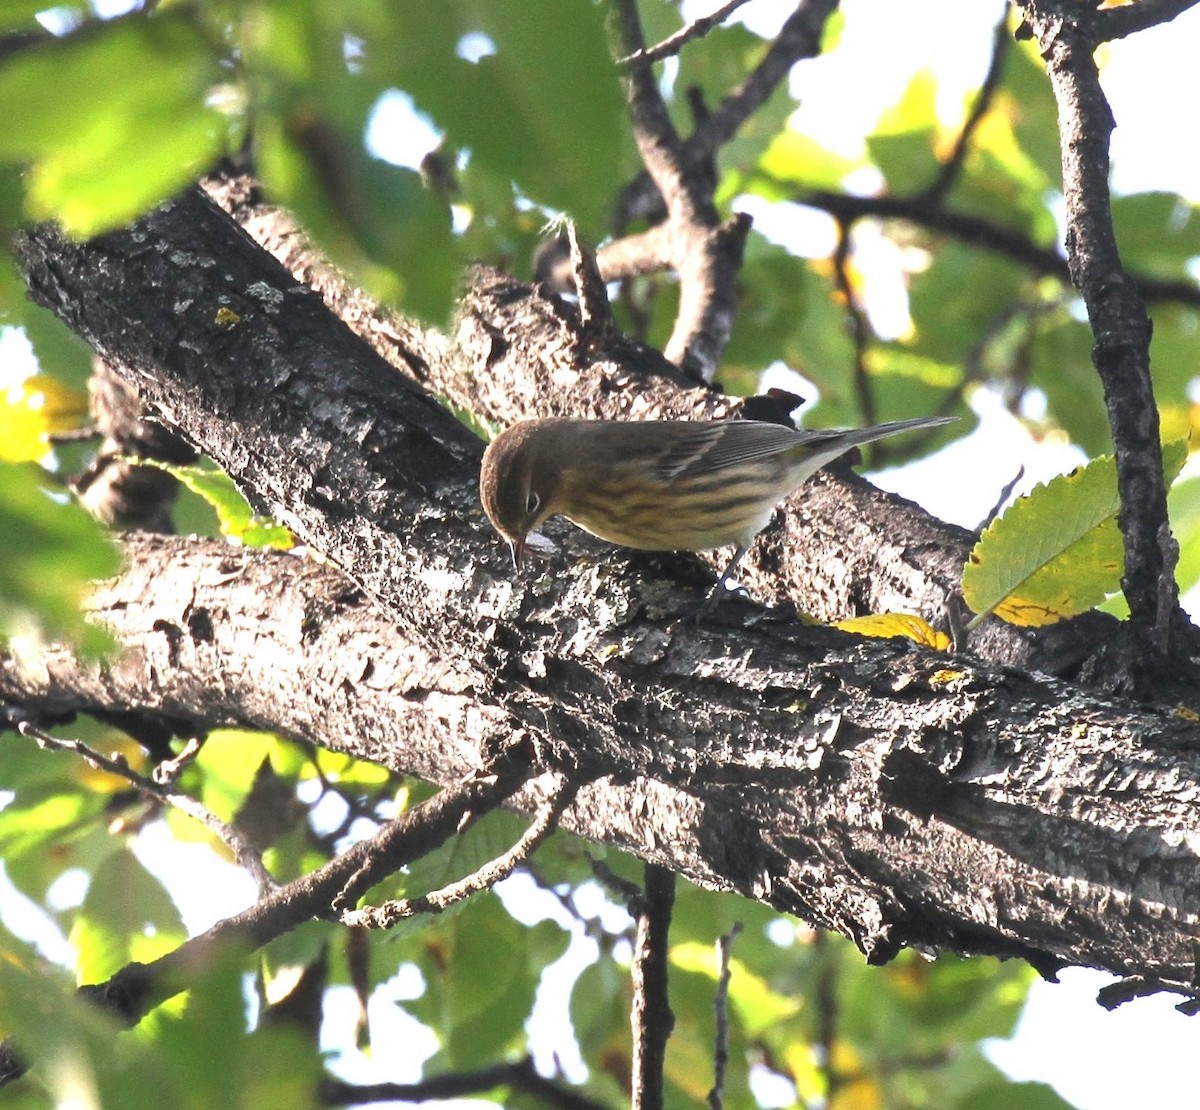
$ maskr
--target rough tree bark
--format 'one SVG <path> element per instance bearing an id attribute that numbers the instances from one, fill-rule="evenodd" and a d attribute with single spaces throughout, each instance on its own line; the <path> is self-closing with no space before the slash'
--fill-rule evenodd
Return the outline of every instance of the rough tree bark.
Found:
<path id="1" fill-rule="evenodd" d="M 151 404 L 371 597 L 375 613 L 332 571 L 261 553 L 213 555 L 183 544 L 170 558 L 224 558 L 225 572 L 206 571 L 160 608 L 169 580 L 160 554 L 137 555 L 103 611 L 132 649 L 127 665 L 100 676 L 64 655 L 35 675 L 4 658 L 0 686 L 6 700 L 67 709 L 145 709 L 158 719 L 186 718 L 199 690 L 230 699 L 220 709 L 202 701 L 206 717 L 274 727 L 449 782 L 512 730 L 525 729 L 544 768 L 592 781 L 564 822 L 712 886 L 735 890 L 849 935 L 872 960 L 886 960 L 904 945 L 1025 956 L 1047 970 L 1066 962 L 1093 965 L 1191 994 L 1200 907 L 1196 809 L 1200 763 L 1194 714 L 1109 700 L 1042 675 L 771 619 L 748 603 L 730 602 L 700 628 L 678 620 L 708 581 L 679 585 L 692 563 L 617 553 L 566 527 L 554 532 L 564 552 L 525 581 L 511 579 L 506 555 L 478 511 L 475 484 L 480 445 L 441 408 L 406 382 L 202 197 L 190 193 L 122 232 L 82 246 L 41 228 L 19 245 L 31 291 L 87 339 Z M 571 331 L 569 309 L 557 306 L 579 383 L 594 382 L 586 356 L 591 338 Z M 875 493 L 903 525 L 918 511 Z M 497 365 L 512 347 L 494 336 Z"/>

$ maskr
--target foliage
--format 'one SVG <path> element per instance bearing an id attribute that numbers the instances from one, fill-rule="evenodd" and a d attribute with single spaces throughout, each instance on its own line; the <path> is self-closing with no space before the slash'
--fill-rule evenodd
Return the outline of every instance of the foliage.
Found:
<path id="1" fill-rule="evenodd" d="M 1059 476 L 1020 499 L 983 532 L 963 571 L 963 597 L 976 614 L 974 624 L 991 612 L 1020 626 L 1045 626 L 1095 607 L 1118 590 L 1125 562 L 1116 518 L 1120 507 L 1114 458 L 1104 455 L 1066 475 Z M 1178 440 L 1163 447 L 1166 481 L 1174 480 L 1186 460 L 1187 444 Z"/>
<path id="2" fill-rule="evenodd" d="M 599 7 L 581 0 L 522 0 L 521 18 L 489 0 L 345 0 L 207 0 L 106 20 L 78 0 L 54 6 L 56 34 L 0 55 L 0 229 L 51 217 L 79 236 L 124 224 L 248 143 L 269 195 L 294 210 L 328 255 L 377 297 L 436 324 L 446 321 L 463 262 L 480 257 L 526 274 L 544 221 L 565 211 L 592 242 L 607 235 L 613 199 L 639 168 Z M 0 1106 L 310 1106 L 315 1098 L 316 1030 L 267 1020 L 301 973 L 322 967 L 326 997 L 352 996 L 360 1027 L 335 1034 L 348 1063 L 367 1069 L 356 1039 L 380 1062 L 403 1053 L 372 1038 L 367 1002 L 386 998 L 437 1043 L 426 1072 L 472 1069 L 529 1052 L 527 1025 L 544 982 L 566 991 L 581 1089 L 613 1106 L 628 1099 L 629 923 L 579 843 L 558 835 L 537 856 L 533 925 L 522 919 L 515 896 L 482 895 L 453 912 L 365 938 L 317 921 L 252 956 L 232 954 L 187 995 L 121 1037 L 67 989 L 169 950 L 183 935 L 179 854 L 143 863 L 140 834 L 162 828 L 223 860 L 227 850 L 192 819 L 143 800 L 124 783 L 9 733 L 0 736 L 0 854 L 9 883 L 42 911 L 73 962 L 69 973 L 7 930 L 0 935 L 0 1031 L 37 1046 L 41 1065 L 24 1084 L 0 1091 Z M 1108 424 L 1090 360 L 1090 336 L 1066 279 L 921 219 L 921 197 L 939 174 L 962 119 L 946 119 L 934 73 L 920 69 L 855 152 L 829 148 L 788 124 L 797 103 L 782 87 L 720 155 L 718 197 L 726 213 L 749 199 L 765 217 L 748 242 L 739 287 L 739 318 L 719 376 L 729 390 L 753 392 L 764 369 L 781 360 L 814 386 L 813 422 L 840 423 L 966 410 L 974 390 L 992 388 L 1015 414 L 1044 401 L 1039 435 L 1062 434 L 1091 455 L 1107 447 Z M 1006 1082 L 978 1045 L 1012 1033 L 1030 973 L 1020 966 L 907 955 L 883 969 L 866 967 L 853 948 L 740 899 L 684 886 L 678 896 L 671 955 L 676 1028 L 668 1049 L 668 1105 L 696 1106 L 711 1087 L 717 938 L 742 925 L 733 945 L 727 1106 L 752 1106 L 771 1077 L 802 1106 L 976 1109 L 1062 1106 L 1047 1088 Z M 77 617 L 83 585 L 116 569 L 111 543 L 54 484 L 71 456 L 53 437 L 80 416 L 89 352 L 24 296 L 6 267 L 0 275 L 0 323 L 29 337 L 39 373 L 12 386 L 0 415 L 0 468 L 0 632 L 79 638 L 95 652 L 104 641 Z M 425 789 L 366 766 L 253 733 L 214 733 L 180 785 L 225 820 L 251 821 L 269 781 L 282 810 L 264 847 L 277 876 L 298 875 Z M 950 209 L 1052 249 L 1058 150 L 1051 96 L 1033 46 L 1018 43 L 946 200 Z M 908 218 L 867 214 L 850 234 L 855 245 L 889 239 L 906 323 L 857 351 L 847 324 L 847 296 L 869 300 L 880 275 L 851 266 L 842 283 L 825 252 L 783 241 L 799 208 L 873 177 L 887 196 L 914 201 Z M 1118 198 L 1113 210 L 1127 263 L 1147 278 L 1185 278 L 1200 251 L 1200 215 L 1179 196 L 1154 193 Z M 676 123 L 686 130 L 688 87 L 718 102 L 770 48 L 767 39 L 733 24 L 690 46 L 663 78 Z M 1067 531 L 1059 502 L 1015 511 L 981 540 L 981 567 L 993 541 L 1010 569 L 1014 550 L 1032 552 L 1015 577 L 1048 570 L 1050 557 L 1102 529 L 1113 546 L 1111 473 L 1084 525 Z M 421 893 L 469 871 L 517 836 L 520 822 L 497 813 L 375 890 L 372 897 Z M 1154 357 L 1164 421 L 1190 424 L 1197 309 L 1173 302 L 1156 314 Z M 437 150 L 396 165 L 363 142 L 381 102 L 397 93 L 436 134 Z M 221 532 L 254 543 L 288 542 L 252 516 L 221 474 L 172 468 L 222 514 Z M 673 285 L 652 277 L 617 307 L 628 330 L 661 345 L 678 307 Z M 1200 580 L 1200 494 L 1194 477 L 1172 491 L 1183 581 Z M 143 765 L 138 746 L 100 722 L 76 722 L 67 733 Z M 15 0 L 0 11 L 0 31 L 39 33 L 40 0 Z M 574 936 L 596 954 L 571 983 L 548 973 Z M 677 5 L 645 0 L 642 11 L 652 39 L 678 28 Z M 1105 462 L 1058 483 L 1074 504 Z M 1010 592 L 1008 582 L 973 595 L 981 612 Z M 1073 611 L 1099 600 L 1072 574 Z M 637 879 L 634 863 L 611 852 L 607 867 Z"/>

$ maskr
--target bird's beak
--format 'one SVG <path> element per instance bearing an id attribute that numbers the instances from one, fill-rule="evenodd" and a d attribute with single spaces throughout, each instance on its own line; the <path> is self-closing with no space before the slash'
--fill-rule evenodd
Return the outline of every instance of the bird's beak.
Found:
<path id="1" fill-rule="evenodd" d="M 526 542 L 526 536 L 520 536 L 510 541 L 510 548 L 513 561 L 514 569 L 519 572 L 521 568 Z"/>

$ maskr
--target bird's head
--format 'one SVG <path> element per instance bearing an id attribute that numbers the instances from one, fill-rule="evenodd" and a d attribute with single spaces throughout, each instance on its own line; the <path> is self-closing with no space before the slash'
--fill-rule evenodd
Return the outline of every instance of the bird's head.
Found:
<path id="1" fill-rule="evenodd" d="M 554 505 L 559 483 L 557 470 L 553 464 L 548 422 L 527 420 L 511 427 L 502 433 L 488 446 L 483 459 L 480 476 L 480 495 L 485 512 L 495 528 L 510 544 L 515 568 L 520 568 L 528 536 L 556 511 Z"/>

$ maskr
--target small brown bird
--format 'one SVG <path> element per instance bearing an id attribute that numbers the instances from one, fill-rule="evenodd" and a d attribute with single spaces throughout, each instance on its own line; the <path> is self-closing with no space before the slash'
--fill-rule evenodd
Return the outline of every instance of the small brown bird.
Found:
<path id="1" fill-rule="evenodd" d="M 520 567 L 527 537 L 552 515 L 560 514 L 599 538 L 637 549 L 704 551 L 732 544 L 737 548 L 713 590 L 724 584 L 757 534 L 766 525 L 776 504 L 824 465 L 858 445 L 909 430 L 939 426 L 953 418 L 932 417 L 893 422 L 856 430 L 798 430 L 784 425 L 754 421 L 614 421 L 549 418 L 520 422 L 504 431 L 487 447 L 481 468 L 480 489 L 483 506 L 495 529 L 510 543 L 515 567 Z"/>

